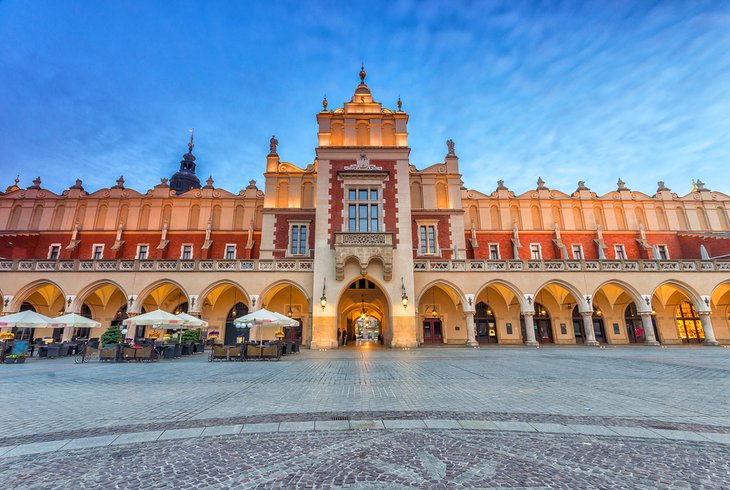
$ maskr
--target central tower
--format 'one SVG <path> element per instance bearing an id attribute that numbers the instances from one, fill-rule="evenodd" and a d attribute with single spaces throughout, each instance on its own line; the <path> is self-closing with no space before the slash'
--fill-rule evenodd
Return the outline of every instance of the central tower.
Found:
<path id="1" fill-rule="evenodd" d="M 371 295 L 381 299 L 373 307 L 382 313 L 383 344 L 394 347 L 417 347 L 414 306 L 403 298 L 413 298 L 413 261 L 409 178 L 408 115 L 402 111 L 400 99 L 395 110 L 387 109 L 374 100 L 370 89 L 365 82 L 366 74 L 364 68 L 359 72 L 360 80 L 350 101 L 341 108 L 328 110 L 328 101 L 323 99 L 323 110 L 317 114 L 318 129 L 315 237 L 314 291 L 322 291 L 327 298 L 326 306 L 313 308 L 312 348 L 330 348 L 337 345 L 337 329 L 349 329 L 347 312 L 353 310 L 352 302 L 361 300 L 366 295 L 346 294 L 358 284 L 372 285 L 381 295 Z"/>

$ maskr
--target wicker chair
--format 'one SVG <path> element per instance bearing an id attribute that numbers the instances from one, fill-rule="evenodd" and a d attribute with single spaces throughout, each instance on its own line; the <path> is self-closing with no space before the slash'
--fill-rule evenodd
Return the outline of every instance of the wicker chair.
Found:
<path id="1" fill-rule="evenodd" d="M 261 358 L 268 360 L 279 360 L 281 357 L 281 353 L 282 351 L 280 342 L 273 342 L 268 345 L 264 346 L 262 351 Z"/>
<path id="2" fill-rule="evenodd" d="M 244 350 L 245 354 L 243 355 L 244 360 L 253 360 L 262 358 L 262 348 L 257 344 L 251 343 L 245 344 Z"/>
<path id="3" fill-rule="evenodd" d="M 209 357 L 209 362 L 216 360 L 230 360 L 231 356 L 230 350 L 231 346 L 219 345 L 213 345 Z"/>
<path id="4" fill-rule="evenodd" d="M 118 345 L 111 345 L 109 346 L 105 346 L 100 349 L 99 360 L 102 361 L 116 361 L 117 359 Z"/>

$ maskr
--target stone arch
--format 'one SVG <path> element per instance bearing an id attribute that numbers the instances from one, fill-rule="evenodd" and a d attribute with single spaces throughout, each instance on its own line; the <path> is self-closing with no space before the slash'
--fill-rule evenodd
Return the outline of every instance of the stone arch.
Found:
<path id="1" fill-rule="evenodd" d="M 128 300 L 129 296 L 124 288 L 118 283 L 109 279 L 103 279 L 93 282 L 84 287 L 77 293 L 69 311 L 75 313 L 79 313 L 83 304 L 88 298 L 92 294 L 98 289 L 104 286 L 109 285 L 114 287 L 121 292 L 123 297 Z"/>
<path id="2" fill-rule="evenodd" d="M 307 302 L 311 312 L 312 303 L 312 299 L 307 291 L 299 284 L 291 280 L 283 279 L 284 280 L 279 280 L 267 286 L 258 296 L 262 306 L 267 299 L 269 295 L 276 294 L 284 288 L 289 286 L 293 286 L 296 289 L 303 295 Z"/>
<path id="3" fill-rule="evenodd" d="M 601 290 L 606 286 L 612 285 L 620 288 L 624 290 L 631 298 L 635 302 L 638 307 L 642 306 L 644 302 L 641 294 L 632 286 L 626 282 L 621 280 L 615 279 L 612 279 L 605 281 L 595 288 L 592 296 L 594 296 Z"/>
<path id="4" fill-rule="evenodd" d="M 10 305 L 7 310 L 12 312 L 19 311 L 20 307 L 36 290 L 45 286 L 52 286 L 60 292 L 60 296 L 65 305 L 66 295 L 64 291 L 56 282 L 46 279 L 39 279 L 24 286 L 16 292 Z"/>
<path id="5" fill-rule="evenodd" d="M 574 228 L 577 230 L 581 230 L 585 229 L 585 225 L 583 217 L 583 213 L 580 206 L 573 206 L 573 214 Z"/>
<path id="6" fill-rule="evenodd" d="M 276 208 L 289 208 L 289 183 L 287 180 L 283 180 L 278 183 L 276 190 Z"/>
<path id="7" fill-rule="evenodd" d="M 333 121 L 331 131 L 331 146 L 340 146 L 344 145 L 344 125 L 342 121 Z"/>
<path id="8" fill-rule="evenodd" d="M 155 281 L 143 288 L 136 297 L 130 310 L 130 313 L 139 313 L 147 297 L 158 288 L 165 285 L 170 285 L 180 290 L 182 294 L 179 302 L 190 302 L 190 295 L 182 285 L 176 281 L 171 279 L 161 279 L 156 281 Z"/>
<path id="9" fill-rule="evenodd" d="M 233 221 L 234 230 L 238 231 L 248 228 L 244 226 L 244 219 L 245 209 L 243 205 L 239 204 L 235 206 L 234 215 L 234 223 Z"/>
<path id="10" fill-rule="evenodd" d="M 447 209 L 450 207 L 449 202 L 448 190 L 447 183 L 443 181 L 438 181 L 436 184 L 436 207 L 439 209 Z"/>
<path id="11" fill-rule="evenodd" d="M 504 287 L 512 292 L 517 300 L 521 311 L 531 311 L 531 307 L 528 304 L 523 293 L 519 289 L 518 287 L 513 284 L 503 280 L 498 279 L 494 279 L 486 282 L 479 288 L 474 296 L 474 302 L 488 288 L 496 285 Z"/>
<path id="12" fill-rule="evenodd" d="M 42 204 L 37 204 L 33 209 L 30 223 L 30 227 L 27 229 L 34 230 L 40 230 L 40 224 L 44 209 Z"/>
<path id="13" fill-rule="evenodd" d="M 543 225 L 542 214 L 539 205 L 532 205 L 530 208 L 530 212 L 532 224 L 532 230 L 540 230 L 544 229 Z"/>
<path id="14" fill-rule="evenodd" d="M 390 121 L 385 121 L 382 126 L 382 146 L 395 146 L 395 129 L 394 124 Z"/>
<path id="15" fill-rule="evenodd" d="M 660 206 L 655 209 L 655 213 L 659 229 L 662 230 L 668 230 L 668 225 L 665 212 L 664 211 Z"/>
<path id="16" fill-rule="evenodd" d="M 466 297 L 462 290 L 457 285 L 450 281 L 443 279 L 436 279 L 423 286 L 420 291 L 416 299 L 416 306 L 423 300 L 425 294 L 433 287 L 438 287 L 442 289 L 454 300 L 454 304 L 461 303 L 462 307 L 467 304 Z"/>
<path id="17" fill-rule="evenodd" d="M 17 230 L 22 212 L 22 207 L 20 204 L 16 204 L 12 209 L 8 222 L 7 229 L 12 230 Z"/>
<path id="18" fill-rule="evenodd" d="M 657 294 L 658 290 L 664 286 L 669 286 L 673 287 L 686 295 L 698 311 L 707 311 L 708 308 L 701 299 L 701 295 L 691 286 L 681 281 L 674 279 L 670 279 L 662 282 L 655 287 L 651 295 L 653 299 Z"/>
<path id="19" fill-rule="evenodd" d="M 151 209 L 151 205 L 147 204 L 143 204 L 140 211 L 139 215 L 138 224 L 138 230 L 149 230 L 149 222 Z"/>
<path id="20" fill-rule="evenodd" d="M 356 146 L 370 146 L 370 130 L 369 123 L 363 120 L 359 120 L 356 125 Z"/>
<path id="21" fill-rule="evenodd" d="M 235 288 L 243 294 L 240 300 L 244 300 L 247 305 L 251 304 L 250 296 L 242 285 L 232 280 L 227 279 L 223 279 L 212 283 L 205 288 L 198 296 L 198 302 L 196 306 L 201 306 L 204 302 L 213 291 L 221 286 L 229 286 Z M 191 308 L 192 311 L 197 311 L 199 308 Z"/>
<path id="22" fill-rule="evenodd" d="M 614 207 L 614 212 L 617 229 L 622 230 L 627 230 L 627 223 L 625 214 L 623 208 L 619 206 Z"/>
<path id="23" fill-rule="evenodd" d="M 580 307 L 580 311 L 592 311 L 592 307 L 589 306 L 583 294 L 572 284 L 566 281 L 559 279 L 550 279 L 535 289 L 532 300 L 537 301 L 538 293 L 550 285 L 556 285 L 563 288 L 573 295 Z"/>
<path id="24" fill-rule="evenodd" d="M 98 206 L 95 219 L 94 230 L 104 230 L 106 227 L 106 223 L 107 211 L 108 207 L 105 203 Z"/>
<path id="25" fill-rule="evenodd" d="M 499 209 L 497 205 L 490 205 L 490 229 L 495 230 L 501 230 L 502 228 L 501 217 Z"/>

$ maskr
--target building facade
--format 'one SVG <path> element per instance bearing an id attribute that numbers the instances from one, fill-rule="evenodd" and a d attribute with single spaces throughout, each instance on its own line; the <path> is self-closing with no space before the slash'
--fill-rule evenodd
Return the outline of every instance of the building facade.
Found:
<path id="1" fill-rule="evenodd" d="M 262 307 L 299 318 L 303 327 L 291 334 L 313 348 L 336 348 L 342 331 L 361 342 L 380 341 L 386 346 L 408 348 L 429 344 L 630 344 L 730 343 L 730 197 L 698 182 L 690 194 L 678 196 L 660 182 L 654 195 L 631 190 L 619 179 L 616 190 L 600 197 L 581 182 L 572 194 L 551 189 L 539 178 L 535 189 L 517 196 L 499 180 L 493 193 L 483 193 L 464 187 L 454 143 L 449 139 L 443 161 L 420 169 L 409 160 L 408 117 L 399 100 L 394 110 L 374 100 L 363 69 L 351 100 L 333 111 L 326 100 L 317 116 L 318 145 L 314 162 L 298 165 L 280 160 L 277 138 L 271 137 L 262 190 L 253 179 L 237 194 L 215 187 L 211 178 L 201 187 L 197 176 L 192 137 L 178 173 L 145 192 L 126 188 L 122 177 L 113 186 L 88 193 L 80 180 L 59 195 L 42 187 L 40 177 L 24 190 L 15 182 L 0 197 L 0 289 L 3 315 L 29 308 L 54 317 L 63 312 L 83 313 L 106 325 L 149 310 L 187 311 L 208 321 L 223 341 L 234 342 L 239 335 L 231 319 Z M 16 335 L 64 337 L 98 334 L 46 329 Z M 142 327 L 132 334 L 141 338 L 148 332 Z"/>

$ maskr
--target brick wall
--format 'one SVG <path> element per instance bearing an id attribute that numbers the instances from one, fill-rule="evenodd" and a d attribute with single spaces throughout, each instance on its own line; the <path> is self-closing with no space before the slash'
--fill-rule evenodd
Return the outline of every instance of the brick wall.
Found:
<path id="1" fill-rule="evenodd" d="M 284 258 L 289 245 L 289 233 L 290 221 L 302 220 L 306 221 L 310 221 L 307 240 L 309 249 L 311 250 L 311 258 L 314 254 L 315 212 L 290 212 L 282 211 L 274 213 L 274 258 Z"/>
<path id="2" fill-rule="evenodd" d="M 447 259 L 451 259 L 453 256 L 449 216 L 447 215 L 436 215 L 418 212 L 413 212 L 412 228 L 413 250 L 414 259 L 418 257 L 420 252 L 419 245 L 419 235 L 416 222 L 420 219 L 427 220 L 433 220 L 437 221 L 437 226 L 438 234 L 437 239 L 438 249 L 441 250 L 441 258 Z"/>

